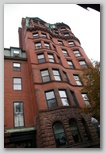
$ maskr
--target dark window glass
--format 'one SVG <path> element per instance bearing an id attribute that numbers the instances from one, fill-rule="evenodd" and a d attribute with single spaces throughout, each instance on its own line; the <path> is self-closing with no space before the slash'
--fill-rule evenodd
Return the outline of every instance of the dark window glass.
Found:
<path id="1" fill-rule="evenodd" d="M 46 94 L 46 98 L 47 102 L 49 108 L 52 108 L 57 107 L 57 104 L 55 96 L 54 91 L 50 91 L 45 93 Z"/>
<path id="2" fill-rule="evenodd" d="M 87 136 L 88 140 L 92 140 L 91 134 L 89 130 L 89 128 L 84 118 L 81 119 L 81 120 L 83 124 L 85 132 Z"/>
<path id="3" fill-rule="evenodd" d="M 64 146 L 68 145 L 65 133 L 63 125 L 59 122 L 56 122 L 53 126 L 54 135 L 56 143 L 56 146 L 59 147 L 66 147 Z"/>
<path id="4" fill-rule="evenodd" d="M 56 51 L 56 48 L 53 44 L 54 51 Z"/>
<path id="5" fill-rule="evenodd" d="M 72 135 L 75 143 L 81 142 L 81 138 L 80 135 L 76 122 L 74 120 L 70 120 L 69 123 L 71 130 Z"/>
<path id="6" fill-rule="evenodd" d="M 66 72 L 63 71 L 65 81 L 69 81 L 67 76 Z"/>
<path id="7" fill-rule="evenodd" d="M 79 106 L 79 105 L 75 94 L 72 90 L 71 93 L 74 103 Z"/>
<path id="8" fill-rule="evenodd" d="M 99 138 L 100 136 L 100 126 L 98 120 L 93 117 L 91 117 L 91 121 L 93 125 L 93 126 L 95 129 L 98 136 Z"/>

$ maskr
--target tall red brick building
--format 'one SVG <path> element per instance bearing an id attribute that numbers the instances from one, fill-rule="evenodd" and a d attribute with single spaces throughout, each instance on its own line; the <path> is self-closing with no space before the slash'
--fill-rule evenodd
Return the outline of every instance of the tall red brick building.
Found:
<path id="1" fill-rule="evenodd" d="M 91 116 L 89 115 L 79 113 L 78 109 L 82 107 L 84 104 L 89 105 L 90 103 L 87 97 L 87 93 L 81 93 L 81 90 L 84 84 L 84 82 L 80 80 L 80 75 L 83 71 L 79 70 L 83 67 L 87 67 L 87 64 L 90 62 L 86 54 L 81 46 L 79 39 L 73 34 L 69 26 L 63 23 L 50 24 L 38 18 L 31 18 L 27 17 L 22 19 L 22 28 L 19 28 L 19 48 L 14 47 L 10 47 L 10 49 L 5 48 L 4 51 L 4 115 L 5 147 L 10 147 L 14 146 L 18 147 L 41 148 L 58 148 L 62 147 L 75 148 L 99 147 L 99 138 L 96 131 L 91 122 Z"/>

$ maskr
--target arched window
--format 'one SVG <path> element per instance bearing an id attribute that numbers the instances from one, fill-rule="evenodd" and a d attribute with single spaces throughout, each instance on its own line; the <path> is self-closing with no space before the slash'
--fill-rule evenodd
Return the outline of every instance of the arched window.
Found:
<path id="1" fill-rule="evenodd" d="M 81 142 L 81 138 L 80 135 L 76 122 L 74 120 L 70 120 L 69 123 L 71 130 L 72 135 L 75 143 Z"/>
<path id="2" fill-rule="evenodd" d="M 99 138 L 100 136 L 100 126 L 98 120 L 93 117 L 91 117 L 91 121 L 93 125 L 93 126 L 95 129 L 98 136 Z"/>
<path id="3" fill-rule="evenodd" d="M 59 147 L 64 147 L 68 144 L 67 141 L 65 133 L 64 128 L 61 122 L 55 122 L 53 125 L 53 129 L 56 142 L 56 146 Z"/>
<path id="4" fill-rule="evenodd" d="M 88 138 L 88 140 L 92 140 L 92 138 L 87 124 L 84 118 L 81 119 L 81 120 L 83 124 L 84 128 L 85 131 Z"/>

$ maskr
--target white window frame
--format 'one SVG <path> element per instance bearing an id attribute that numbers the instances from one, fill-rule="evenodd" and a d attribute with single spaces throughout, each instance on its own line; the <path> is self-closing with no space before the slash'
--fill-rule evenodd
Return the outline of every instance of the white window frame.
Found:
<path id="1" fill-rule="evenodd" d="M 13 65 L 13 69 L 16 70 L 20 70 L 21 66 L 21 64 L 19 63 L 14 62 Z"/>
<path id="2" fill-rule="evenodd" d="M 82 85 L 82 83 L 79 77 L 79 75 L 73 75 L 75 81 L 77 85 Z"/>
<path id="3" fill-rule="evenodd" d="M 22 81 L 21 77 L 14 77 L 13 80 L 13 90 L 22 90 Z"/>
<path id="4" fill-rule="evenodd" d="M 35 48 L 37 49 L 41 49 L 42 47 L 41 42 L 35 42 Z"/>
<path id="5" fill-rule="evenodd" d="M 84 102 L 86 106 L 89 106 L 90 104 L 89 100 L 86 93 L 82 93 L 82 97 Z"/>
<path id="6" fill-rule="evenodd" d="M 39 71 L 41 72 L 42 81 L 45 82 L 49 82 L 50 81 L 50 77 L 48 69 L 43 70 Z M 45 79 L 46 79 L 46 80 L 45 81 Z"/>
<path id="7" fill-rule="evenodd" d="M 24 125 L 24 107 L 23 109 L 24 105 L 23 107 L 23 102 L 14 102 L 14 126 L 17 127 L 23 127 Z M 20 111 L 18 111 L 19 108 Z"/>
<path id="8" fill-rule="evenodd" d="M 75 46 L 75 45 L 74 41 L 70 41 L 67 43 L 71 46 Z"/>
<path id="9" fill-rule="evenodd" d="M 65 90 L 59 90 L 59 93 L 61 100 L 63 106 L 69 106 L 69 101 Z M 61 92 L 63 92 L 61 93 Z M 63 94 L 62 93 L 63 93 Z"/>

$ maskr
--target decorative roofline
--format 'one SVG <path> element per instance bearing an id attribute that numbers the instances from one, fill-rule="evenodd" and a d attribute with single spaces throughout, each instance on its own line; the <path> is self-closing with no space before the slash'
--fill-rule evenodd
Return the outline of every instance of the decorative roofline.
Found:
<path id="1" fill-rule="evenodd" d="M 27 26 L 26 31 L 31 31 L 31 32 L 35 30 L 42 30 L 49 33 L 51 36 L 57 38 L 66 40 L 73 39 L 77 41 L 78 41 L 79 45 L 80 43 L 80 42 L 78 38 L 74 36 L 64 36 L 53 34 L 50 29 L 51 28 L 46 27 L 42 27 L 37 26 L 33 27 L 28 27 Z"/>

